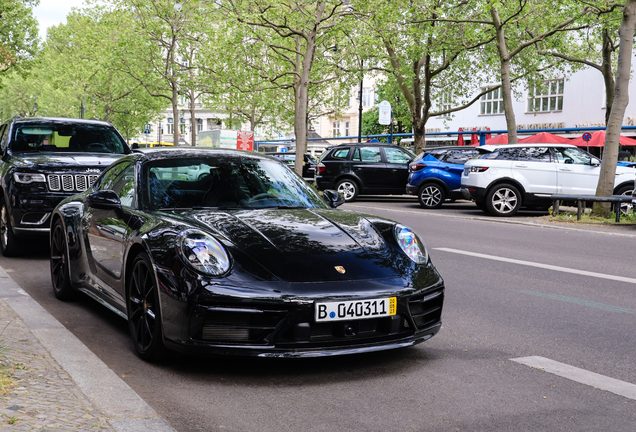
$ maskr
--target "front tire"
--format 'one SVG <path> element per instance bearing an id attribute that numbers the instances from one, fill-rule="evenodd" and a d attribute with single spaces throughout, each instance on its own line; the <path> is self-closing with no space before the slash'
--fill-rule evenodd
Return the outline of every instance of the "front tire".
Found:
<path id="1" fill-rule="evenodd" d="M 508 216 L 512 216 L 517 213 L 521 205 L 521 196 L 519 191 L 515 186 L 508 184 L 499 184 L 490 189 L 486 198 L 486 205 L 488 210 L 492 215 L 501 217 Z"/>
<path id="2" fill-rule="evenodd" d="M 159 296 L 150 258 L 146 253 L 142 252 L 135 257 L 132 267 L 132 271 L 127 283 L 127 310 L 130 333 L 136 350 L 140 358 L 147 361 L 157 361 L 163 359 L 168 352 L 163 343 L 162 324 L 159 303 Z"/>
<path id="3" fill-rule="evenodd" d="M 76 293 L 72 287 L 69 269 L 69 260 L 66 236 L 62 221 L 58 219 L 55 223 L 52 231 L 50 249 L 51 254 L 50 261 L 50 269 L 53 292 L 56 298 L 60 300 L 70 300 L 74 298 Z"/>
<path id="4" fill-rule="evenodd" d="M 13 231 L 7 206 L 3 199 L 0 209 L 0 250 L 5 257 L 14 257 L 19 255 L 20 250 L 18 246 L 16 237 Z"/>
<path id="5" fill-rule="evenodd" d="M 434 183 L 424 184 L 421 188 L 418 195 L 418 199 L 421 206 L 426 209 L 436 209 L 441 207 L 445 200 L 445 192 L 442 187 Z"/>
<path id="6" fill-rule="evenodd" d="M 354 180 L 348 179 L 344 179 L 339 182 L 336 186 L 336 190 L 344 196 L 346 202 L 350 202 L 355 200 L 359 192 L 359 188 L 357 184 Z"/>

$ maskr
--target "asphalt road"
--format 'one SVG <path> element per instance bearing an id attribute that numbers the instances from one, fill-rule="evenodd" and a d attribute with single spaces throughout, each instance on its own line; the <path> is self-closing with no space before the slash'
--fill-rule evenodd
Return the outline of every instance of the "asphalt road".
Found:
<path id="1" fill-rule="evenodd" d="M 628 393 L 636 382 L 635 337 L 636 311 L 636 270 L 633 244 L 636 240 L 636 227 L 616 228 L 537 225 L 539 213 L 523 212 L 511 219 L 490 218 L 470 204 L 459 202 L 435 211 L 423 211 L 411 197 L 388 197 L 375 199 L 363 198 L 342 208 L 393 218 L 417 230 L 425 240 L 432 259 L 447 283 L 442 330 L 431 340 L 412 348 L 372 354 L 318 359 L 284 360 L 173 356 L 163 364 L 147 364 L 137 358 L 129 341 L 126 322 L 87 298 L 70 303 L 58 302 L 51 293 L 46 243 L 33 243 L 31 255 L 18 259 L 0 258 L 0 264 L 15 281 L 69 329 L 179 431 L 309 431 L 338 430 L 365 431 L 521 431 L 554 430 L 581 431 L 636 431 L 635 400 Z M 560 363 L 562 377 L 551 372 L 551 368 L 538 363 L 531 367 L 510 359 L 533 357 L 529 363 L 539 361 L 534 356 Z M 609 383 L 627 391 L 628 398 L 602 389 Z M 597 380 L 590 385 L 585 383 L 590 371 Z"/>

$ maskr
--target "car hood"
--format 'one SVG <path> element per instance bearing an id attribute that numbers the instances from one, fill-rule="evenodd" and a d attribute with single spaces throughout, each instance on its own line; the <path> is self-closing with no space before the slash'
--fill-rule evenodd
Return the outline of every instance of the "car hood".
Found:
<path id="1" fill-rule="evenodd" d="M 88 167 L 97 167 L 102 170 L 118 159 L 125 155 L 121 154 L 92 153 L 19 153 L 14 155 L 14 165 L 28 167 L 35 169 L 46 167 L 47 169 L 51 168 Z"/>
<path id="2" fill-rule="evenodd" d="M 366 217 L 357 213 L 335 210 L 303 209 L 285 210 L 260 210 L 221 212 L 192 212 L 189 217 L 205 225 L 225 238 L 231 244 L 230 249 L 237 248 L 281 281 L 297 283 L 302 282 L 358 280 L 385 278 L 404 276 L 399 270 L 399 264 L 407 257 L 388 245 L 376 226 Z M 392 222 L 382 222 L 385 227 L 392 227 Z"/>

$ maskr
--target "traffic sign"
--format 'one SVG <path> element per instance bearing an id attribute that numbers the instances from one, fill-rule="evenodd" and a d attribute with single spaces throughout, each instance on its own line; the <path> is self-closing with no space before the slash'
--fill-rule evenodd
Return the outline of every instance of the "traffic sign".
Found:
<path id="1" fill-rule="evenodd" d="M 288 148 L 284 147 L 283 146 L 280 150 L 280 152 L 288 152 Z"/>
<path id="2" fill-rule="evenodd" d="M 146 124 L 144 127 L 144 134 L 150 134 L 151 132 L 151 124 Z"/>
<path id="3" fill-rule="evenodd" d="M 379 124 L 383 125 L 387 125 L 391 124 L 391 114 L 392 108 L 391 110 L 391 105 L 388 101 L 384 100 L 384 101 L 380 102 L 378 106 L 379 106 Z"/>
<path id="4" fill-rule="evenodd" d="M 590 141 L 592 137 L 591 133 L 586 133 L 582 135 L 582 139 L 587 142 Z"/>

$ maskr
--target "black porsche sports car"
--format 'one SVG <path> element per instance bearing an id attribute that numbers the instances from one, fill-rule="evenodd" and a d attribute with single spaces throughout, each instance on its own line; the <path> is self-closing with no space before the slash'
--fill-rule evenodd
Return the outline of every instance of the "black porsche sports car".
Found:
<path id="1" fill-rule="evenodd" d="M 54 295 L 66 300 L 80 290 L 128 320 L 137 354 L 148 361 L 162 358 L 168 349 L 180 351 L 201 350 L 219 354 L 294 357 L 356 353 L 410 346 L 428 339 L 440 331 L 444 282 L 430 260 L 423 242 L 412 229 L 387 219 L 334 208 L 345 201 L 335 190 L 320 195 L 280 161 L 255 153 L 215 149 L 159 149 L 135 152 L 113 163 L 87 191 L 61 201 L 53 213 L 51 235 L 51 272 Z"/>

